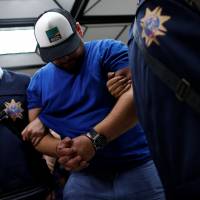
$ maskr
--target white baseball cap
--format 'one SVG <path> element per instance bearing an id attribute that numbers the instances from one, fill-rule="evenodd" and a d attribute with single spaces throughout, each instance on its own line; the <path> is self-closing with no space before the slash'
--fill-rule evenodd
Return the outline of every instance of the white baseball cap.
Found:
<path id="1" fill-rule="evenodd" d="M 41 58 L 46 62 L 50 62 L 56 59 L 70 54 L 79 47 L 81 40 L 76 31 L 76 22 L 69 12 L 63 9 L 53 9 L 48 11 L 47 11 L 41 15 L 40 15 L 35 24 L 35 37 L 37 41 L 40 54 Z"/>

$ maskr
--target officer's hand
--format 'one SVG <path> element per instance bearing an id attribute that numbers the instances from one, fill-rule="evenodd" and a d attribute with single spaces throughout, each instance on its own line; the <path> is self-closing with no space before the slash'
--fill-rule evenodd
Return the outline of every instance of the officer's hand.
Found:
<path id="1" fill-rule="evenodd" d="M 95 154 L 95 151 L 90 139 L 85 136 L 81 135 L 83 136 L 79 136 L 73 139 L 73 143 L 71 147 L 71 149 L 68 149 L 68 153 L 69 155 L 69 151 L 74 155 L 70 158 L 69 156 L 67 158 L 66 154 L 62 156 L 61 155 L 58 161 L 61 164 L 65 167 L 66 170 L 73 171 L 78 171 L 88 166 L 89 165 L 88 161 L 92 159 L 92 158 Z"/>
<path id="2" fill-rule="evenodd" d="M 125 76 L 120 75 L 116 75 L 114 72 L 110 72 L 109 74 L 108 72 L 108 76 L 107 87 L 108 89 L 111 94 L 112 95 L 116 98 L 120 98 L 119 97 L 130 89 L 132 83 L 131 79 L 130 79 Z"/>
<path id="3" fill-rule="evenodd" d="M 29 123 L 26 127 L 22 132 L 22 136 L 23 140 L 27 140 L 31 141 L 34 146 L 38 146 L 37 145 L 46 134 L 47 131 L 46 128 L 40 120 L 41 119 L 37 118 L 36 119 Z"/>

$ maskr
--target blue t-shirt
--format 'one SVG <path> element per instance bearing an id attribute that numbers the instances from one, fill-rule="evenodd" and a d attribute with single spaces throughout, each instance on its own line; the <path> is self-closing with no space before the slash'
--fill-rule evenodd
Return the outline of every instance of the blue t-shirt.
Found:
<path id="1" fill-rule="evenodd" d="M 185 103 L 178 100 L 173 92 L 155 75 L 154 75 L 149 67 L 149 63 L 145 60 L 132 35 L 129 41 L 129 47 L 130 63 L 134 76 L 136 104 L 138 112 L 139 119 L 147 135 L 148 141 L 155 161 L 159 170 L 161 177 L 166 188 L 172 190 L 176 196 L 174 199 L 184 199 L 189 196 L 189 199 L 200 199 L 200 116 Z M 147 1 L 139 7 L 136 16 L 136 21 L 139 33 L 145 47 L 149 54 L 157 59 L 161 62 L 181 78 L 184 78 L 189 81 L 194 89 L 200 94 L 200 46 L 198 42 L 200 35 L 200 15 L 186 4 L 179 1 L 174 1 L 165 0 L 161 1 Z"/>
<path id="2" fill-rule="evenodd" d="M 72 138 L 87 132 L 106 117 L 112 109 L 116 102 L 116 100 L 109 92 L 106 87 L 107 73 L 112 71 L 116 71 L 128 66 L 128 51 L 127 46 L 120 42 L 112 40 L 100 40 L 86 43 L 84 44 L 85 51 L 84 58 L 78 74 L 73 74 L 55 66 L 52 62 L 42 68 L 33 76 L 28 89 L 28 105 L 29 109 L 39 107 L 43 109 L 39 117 L 45 125 L 59 134 L 63 137 L 67 136 Z M 97 160 L 103 160 L 103 164 L 107 163 L 112 164 L 120 163 L 124 164 L 124 162 L 141 161 L 149 158 L 149 152 L 143 131 L 139 125 L 138 125 L 107 145 L 103 150 L 97 153 Z"/>

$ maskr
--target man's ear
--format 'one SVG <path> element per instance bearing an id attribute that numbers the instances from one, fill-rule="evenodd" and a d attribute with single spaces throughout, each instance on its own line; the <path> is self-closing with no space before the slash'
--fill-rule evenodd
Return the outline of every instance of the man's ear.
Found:
<path id="1" fill-rule="evenodd" d="M 81 36 L 79 37 L 83 37 L 83 31 L 81 26 L 79 22 L 76 22 L 76 29 L 77 33 Z"/>

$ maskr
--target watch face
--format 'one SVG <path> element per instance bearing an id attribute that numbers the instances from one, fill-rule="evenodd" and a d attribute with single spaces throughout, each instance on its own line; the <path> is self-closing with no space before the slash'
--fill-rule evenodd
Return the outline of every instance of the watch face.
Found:
<path id="1" fill-rule="evenodd" d="M 97 150 L 102 148 L 107 144 L 107 140 L 105 136 L 103 135 L 98 134 L 95 130 L 91 130 L 93 131 L 89 132 L 90 135 L 93 140 L 93 144 Z"/>
<path id="2" fill-rule="evenodd" d="M 98 135 L 95 139 L 94 141 L 98 150 L 98 148 L 103 148 L 107 143 L 106 137 L 102 135 Z"/>

